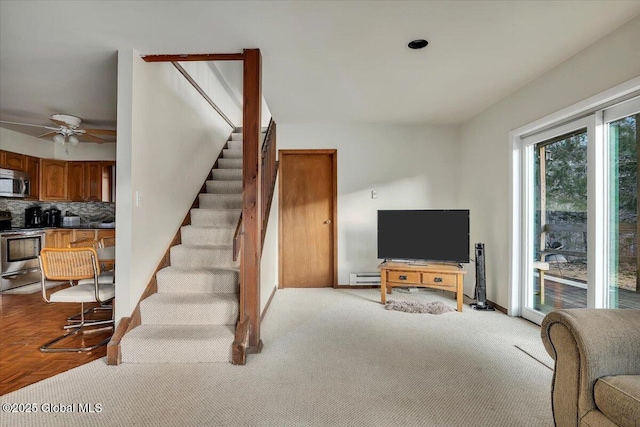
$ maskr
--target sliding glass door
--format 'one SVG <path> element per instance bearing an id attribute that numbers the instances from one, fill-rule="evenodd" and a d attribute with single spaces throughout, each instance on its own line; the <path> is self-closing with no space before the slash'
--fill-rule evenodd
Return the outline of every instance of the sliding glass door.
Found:
<path id="1" fill-rule="evenodd" d="M 605 132 L 608 150 L 608 169 L 607 174 L 609 179 L 608 198 L 608 252 L 606 269 L 607 273 L 607 306 L 613 308 L 640 308 L 640 285 L 638 271 L 640 253 L 638 249 L 639 226 L 638 221 L 638 162 L 640 139 L 639 125 L 640 113 L 632 103 L 626 103 L 604 112 Z"/>
<path id="2" fill-rule="evenodd" d="M 535 277 L 532 300 L 534 309 L 546 313 L 555 308 L 575 308 L 587 306 L 587 215 L 587 129 L 580 129 L 571 133 L 540 142 L 533 146 L 535 199 L 534 206 L 533 273 Z"/>
<path id="3" fill-rule="evenodd" d="M 638 276 L 640 253 L 638 246 L 639 224 L 638 178 L 640 98 L 635 99 L 586 115 L 581 118 L 523 138 L 522 182 L 523 186 L 521 255 L 524 272 L 520 291 L 522 316 L 539 324 L 545 314 L 555 309 L 588 307 L 597 308 L 640 308 L 640 282 Z"/>

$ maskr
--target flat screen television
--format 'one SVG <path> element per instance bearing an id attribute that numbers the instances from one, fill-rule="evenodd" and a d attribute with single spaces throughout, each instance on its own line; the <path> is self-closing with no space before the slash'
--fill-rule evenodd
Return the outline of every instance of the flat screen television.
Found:
<path id="1" fill-rule="evenodd" d="M 385 259 L 437 261 L 445 262 L 468 263 L 470 243 L 469 230 L 469 210 L 378 210 L 378 259 Z"/>

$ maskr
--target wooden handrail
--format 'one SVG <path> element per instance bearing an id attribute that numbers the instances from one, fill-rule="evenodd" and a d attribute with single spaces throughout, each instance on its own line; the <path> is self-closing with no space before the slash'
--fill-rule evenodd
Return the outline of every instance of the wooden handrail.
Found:
<path id="1" fill-rule="evenodd" d="M 233 239 L 233 262 L 237 261 L 240 249 L 241 243 L 241 238 L 240 240 L 241 235 L 242 223 L 242 212 L 241 212 L 236 228 Z"/>
<path id="2" fill-rule="evenodd" d="M 242 53 L 223 53 L 221 54 L 180 54 L 158 55 L 143 55 L 142 58 L 145 62 L 174 62 L 179 61 L 183 62 L 188 61 L 242 61 L 244 57 Z"/>
<path id="3" fill-rule="evenodd" d="M 271 118 L 262 146 L 262 154 L 261 158 L 262 162 L 261 168 L 262 194 L 262 225 L 261 244 L 264 245 L 268 223 L 270 210 L 274 192 L 278 167 L 278 163 L 276 159 L 276 122 Z"/>
<path id="4" fill-rule="evenodd" d="M 235 129 L 235 125 L 213 101 L 206 93 L 188 73 L 178 62 L 171 62 L 174 66 L 210 105 L 227 123 L 231 128 Z"/>

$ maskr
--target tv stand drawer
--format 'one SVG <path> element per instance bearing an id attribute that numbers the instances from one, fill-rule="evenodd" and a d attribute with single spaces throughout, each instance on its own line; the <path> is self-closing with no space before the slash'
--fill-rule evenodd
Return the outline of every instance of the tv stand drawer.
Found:
<path id="1" fill-rule="evenodd" d="M 402 271 L 388 271 L 387 276 L 387 281 L 397 283 L 401 283 L 405 282 L 409 284 L 420 284 L 420 272 Z"/>
<path id="2" fill-rule="evenodd" d="M 425 272 L 422 275 L 422 284 L 438 286 L 451 287 L 456 287 L 456 274 L 439 273 L 435 273 Z"/>

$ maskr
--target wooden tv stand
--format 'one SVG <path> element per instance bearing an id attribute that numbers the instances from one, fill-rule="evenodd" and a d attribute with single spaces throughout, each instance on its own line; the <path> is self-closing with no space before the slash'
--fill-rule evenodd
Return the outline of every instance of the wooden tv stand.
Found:
<path id="1" fill-rule="evenodd" d="M 466 273 L 463 268 L 456 266 L 444 264 L 430 263 L 422 265 L 399 262 L 384 262 L 377 267 L 381 269 L 381 303 L 386 305 L 386 293 L 392 294 L 392 287 L 426 287 L 450 291 L 454 292 L 457 300 L 457 311 L 462 313 L 463 299 L 463 275 Z"/>

